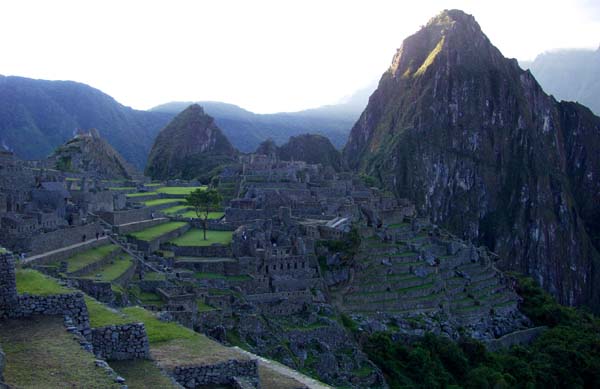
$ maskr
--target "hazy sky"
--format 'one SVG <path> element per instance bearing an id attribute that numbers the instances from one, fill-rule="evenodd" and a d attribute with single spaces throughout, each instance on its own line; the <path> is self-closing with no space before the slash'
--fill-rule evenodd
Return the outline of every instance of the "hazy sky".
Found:
<path id="1" fill-rule="evenodd" d="M 597 48 L 600 44 L 600 0 L 564 0 L 444 1 L 440 0 L 394 1 L 310 1 L 243 1 L 131 1 L 0 0 L 0 74 L 47 79 L 67 79 L 86 83 L 107 93 L 123 104 L 142 109 L 173 100 L 210 100 L 230 102 L 257 112 L 290 111 L 332 103 L 379 78 L 389 65 L 393 55 L 403 40 L 443 9 L 459 8 L 474 15 L 492 42 L 507 56 L 531 60 L 539 52 L 562 47 L 580 47 Z"/>

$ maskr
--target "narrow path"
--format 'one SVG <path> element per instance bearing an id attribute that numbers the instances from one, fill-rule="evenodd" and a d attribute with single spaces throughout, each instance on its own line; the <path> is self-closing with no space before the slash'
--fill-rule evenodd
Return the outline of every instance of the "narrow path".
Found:
<path id="1" fill-rule="evenodd" d="M 91 238 L 83 242 L 78 243 L 73 245 L 63 247 L 59 249 L 54 250 L 39 254 L 26 258 L 20 262 L 22 263 L 29 263 L 42 258 L 62 252 L 70 250 L 79 247 L 83 246 L 90 245 L 99 241 L 103 241 L 108 239 L 107 236 L 99 237 L 99 239 Z"/>
<path id="2" fill-rule="evenodd" d="M 307 376 L 280 363 L 260 356 L 247 351 L 236 346 L 232 348 L 241 353 L 259 361 L 259 364 L 278 373 L 296 380 L 311 389 L 332 389 L 332 387 Z"/>
<path id="3" fill-rule="evenodd" d="M 141 224 L 149 222 L 158 220 L 169 221 L 170 219 L 165 217 L 161 217 L 161 218 L 148 219 L 132 222 L 119 225 L 115 225 L 115 227 L 121 228 L 124 227 L 137 224 Z"/>

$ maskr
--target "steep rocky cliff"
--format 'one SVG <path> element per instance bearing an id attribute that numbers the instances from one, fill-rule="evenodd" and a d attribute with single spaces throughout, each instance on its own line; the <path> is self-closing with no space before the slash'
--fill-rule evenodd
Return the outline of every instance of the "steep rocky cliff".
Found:
<path id="1" fill-rule="evenodd" d="M 532 275 L 562 302 L 569 304 L 589 304 L 600 309 L 598 250 L 591 241 L 599 236 L 598 215 L 600 208 L 600 119 L 583 106 L 573 103 L 559 103 L 544 93 L 530 72 L 522 70 L 515 60 L 505 58 L 483 33 L 473 17 L 457 10 L 443 11 L 415 34 L 405 40 L 393 59 L 392 65 L 383 75 L 365 110 L 353 128 L 343 155 L 349 166 L 372 176 L 400 196 L 413 199 L 421 212 L 466 238 L 479 240 L 504 258 L 502 266 Z"/>
<path id="2" fill-rule="evenodd" d="M 131 165 L 105 140 L 101 138 L 98 130 L 93 129 L 88 132 L 79 131 L 75 137 L 62 146 L 56 149 L 54 153 L 46 160 L 49 167 L 58 169 L 63 171 L 88 174 L 99 178 L 108 179 L 132 179 L 142 175 Z"/>
<path id="3" fill-rule="evenodd" d="M 204 109 L 195 103 L 174 118 L 158 135 L 150 153 L 145 173 L 154 179 L 170 179 L 177 178 L 190 179 L 202 176 L 221 165 L 232 161 L 237 152 L 215 123 L 212 117 L 204 113 Z"/>

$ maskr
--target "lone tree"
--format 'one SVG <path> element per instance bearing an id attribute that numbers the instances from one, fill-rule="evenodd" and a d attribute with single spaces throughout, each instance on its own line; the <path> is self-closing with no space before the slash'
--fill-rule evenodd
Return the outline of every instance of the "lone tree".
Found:
<path id="1" fill-rule="evenodd" d="M 185 198 L 188 204 L 193 207 L 197 217 L 203 221 L 204 240 L 207 240 L 206 235 L 208 217 L 210 212 L 216 211 L 221 207 L 222 197 L 217 190 L 211 189 L 204 190 L 200 188 L 187 195 Z"/>

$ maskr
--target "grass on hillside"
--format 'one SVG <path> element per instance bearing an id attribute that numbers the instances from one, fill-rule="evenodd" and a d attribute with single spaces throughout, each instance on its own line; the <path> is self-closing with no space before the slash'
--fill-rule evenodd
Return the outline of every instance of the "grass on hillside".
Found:
<path id="1" fill-rule="evenodd" d="M 136 190 L 136 188 L 134 187 L 109 187 L 108 189 L 112 191 L 125 191 Z"/>
<path id="2" fill-rule="evenodd" d="M 167 198 L 158 198 L 160 199 L 156 199 L 145 201 L 144 200 L 143 204 L 148 207 L 161 205 L 174 203 L 179 203 L 183 201 L 183 199 Z"/>
<path id="3" fill-rule="evenodd" d="M 112 244 L 108 244 L 102 246 L 96 247 L 75 255 L 66 260 L 67 264 L 67 272 L 69 273 L 77 271 L 83 268 L 88 265 L 96 262 L 104 258 L 108 255 L 114 251 L 119 249 L 117 245 Z"/>
<path id="4" fill-rule="evenodd" d="M 69 332 L 65 331 L 62 317 L 35 316 L 22 320 L 7 320 L 0 322 L 0 343 L 6 355 L 6 368 L 4 372 L 5 380 L 10 387 L 21 388 L 119 388 L 104 370 L 95 366 L 95 356 L 83 350 L 79 344 Z"/>
<path id="5" fill-rule="evenodd" d="M 172 215 L 184 212 L 190 209 L 191 208 L 187 205 L 178 205 L 172 207 L 161 210 L 161 212 L 168 215 Z"/>
<path id="6" fill-rule="evenodd" d="M 208 187 L 204 186 L 201 186 L 197 187 L 162 187 L 158 189 L 157 190 L 158 193 L 161 193 L 169 195 L 186 195 L 196 190 L 197 189 L 202 189 L 204 190 Z"/>
<path id="7" fill-rule="evenodd" d="M 104 266 L 89 273 L 81 278 L 93 279 L 99 281 L 111 282 L 123 275 L 133 264 L 133 260 L 131 256 L 127 254 L 125 254 L 116 258 L 113 263 L 109 263 Z"/>
<path id="8" fill-rule="evenodd" d="M 152 192 L 143 192 L 127 194 L 126 197 L 129 198 L 135 198 L 140 197 L 157 195 L 158 193 L 154 191 Z"/>
<path id="9" fill-rule="evenodd" d="M 128 307 L 123 309 L 124 313 L 135 322 L 144 322 L 149 341 L 151 345 L 178 339 L 193 339 L 197 334 L 193 331 L 176 323 L 160 321 L 153 313 L 140 307 Z"/>
<path id="10" fill-rule="evenodd" d="M 222 212 L 209 212 L 208 217 L 209 220 L 213 220 L 220 219 L 225 214 Z M 180 214 L 182 215 L 179 216 L 186 218 L 198 218 L 196 212 L 192 210 Z M 204 215 L 202 212 L 200 219 L 204 219 Z"/>
<path id="11" fill-rule="evenodd" d="M 206 312 L 211 311 L 216 309 L 206 304 L 201 300 L 197 300 L 197 304 L 198 312 Z"/>
<path id="12" fill-rule="evenodd" d="M 131 236 L 137 239 L 145 241 L 150 241 L 170 232 L 182 227 L 187 223 L 184 222 L 167 222 L 153 227 L 129 234 Z"/>
<path id="13" fill-rule="evenodd" d="M 111 361 L 110 366 L 121 376 L 126 380 L 128 387 L 133 388 L 156 388 L 167 389 L 172 388 L 174 389 L 182 387 L 173 383 L 170 378 L 166 376 L 154 362 L 150 360 L 126 360 L 124 361 Z"/>
<path id="14" fill-rule="evenodd" d="M 135 321 L 120 312 L 112 309 L 92 298 L 86 295 L 85 300 L 90 319 L 90 326 L 93 328 L 114 325 L 125 324 L 134 322 Z"/>
<path id="15" fill-rule="evenodd" d="M 55 280 L 37 271 L 30 269 L 17 269 L 16 273 L 17 293 L 22 294 L 27 293 L 33 295 L 38 295 L 45 296 L 55 294 L 73 293 L 75 291 L 61 285 Z"/>
<path id="16" fill-rule="evenodd" d="M 181 236 L 169 242 L 179 246 L 208 246 L 214 243 L 219 243 L 227 246 L 232 240 L 232 231 L 219 231 L 207 230 L 206 235 L 207 239 L 204 240 L 203 229 L 192 229 Z"/>

